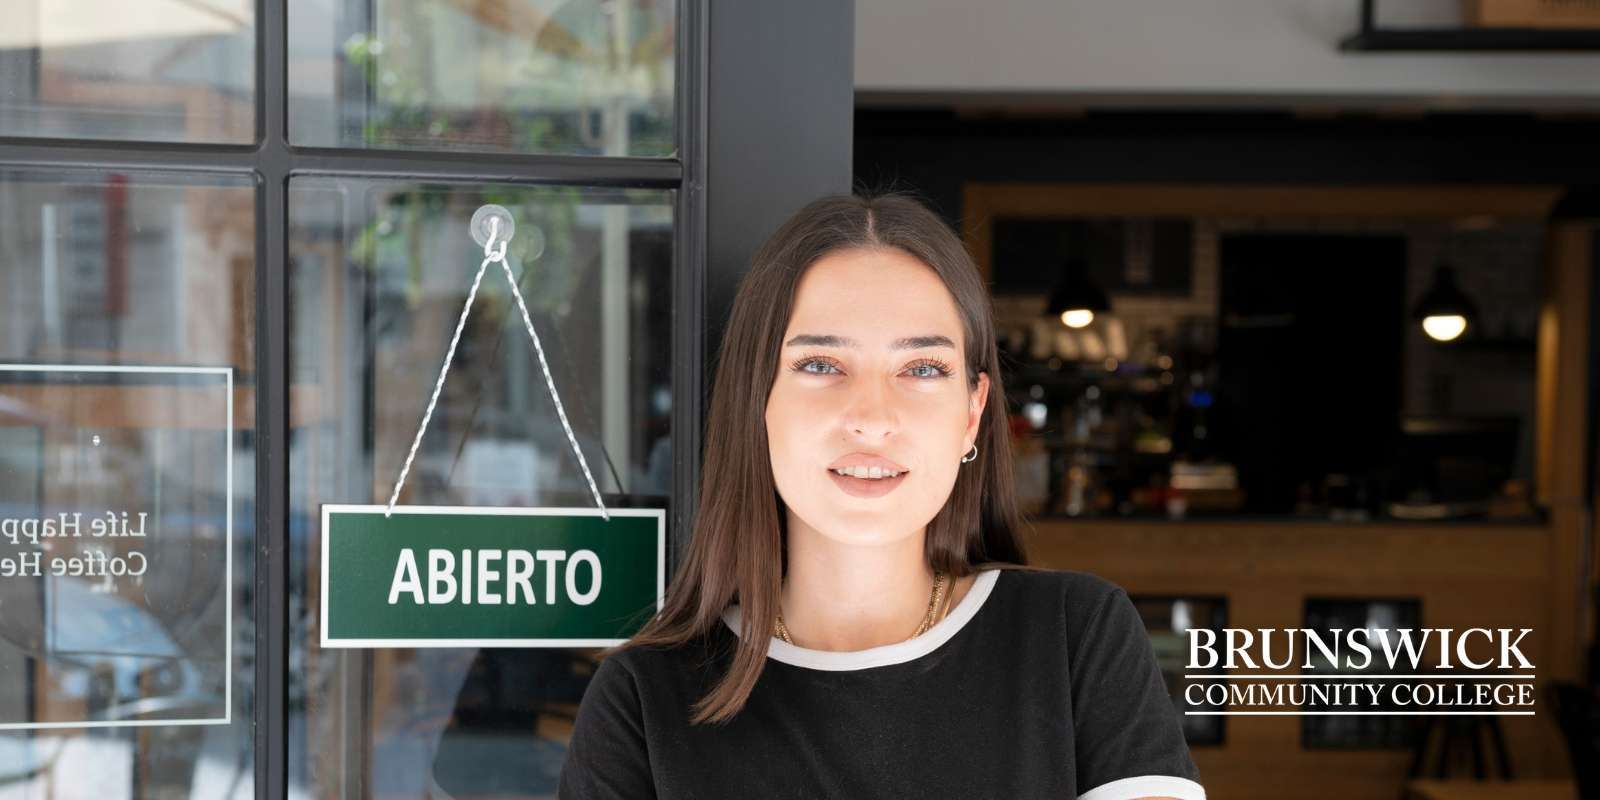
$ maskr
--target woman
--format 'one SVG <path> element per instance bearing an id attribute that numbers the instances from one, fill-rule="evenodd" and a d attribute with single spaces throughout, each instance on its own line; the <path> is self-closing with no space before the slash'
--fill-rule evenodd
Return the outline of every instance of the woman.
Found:
<path id="1" fill-rule="evenodd" d="M 711 400 L 699 510 L 692 541 L 660 612 L 633 640 L 602 662 L 581 705 L 561 781 L 563 798 L 904 797 L 1078 797 L 1093 800 L 1205 797 L 1142 623 L 1124 590 L 1091 574 L 1027 570 L 1013 494 L 1006 413 L 992 315 L 982 280 L 961 243 L 935 215 L 908 198 L 842 196 L 815 201 L 786 222 L 758 252 L 738 291 L 719 356 Z"/>

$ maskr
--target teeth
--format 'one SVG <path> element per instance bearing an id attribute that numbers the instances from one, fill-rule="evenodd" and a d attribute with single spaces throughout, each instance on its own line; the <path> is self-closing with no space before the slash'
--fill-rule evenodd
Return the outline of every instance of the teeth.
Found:
<path id="1" fill-rule="evenodd" d="M 900 473 L 876 466 L 870 467 L 857 467 L 840 468 L 833 470 L 838 475 L 849 477 L 854 477 L 862 479 L 869 479 L 892 478 L 897 477 Z"/>

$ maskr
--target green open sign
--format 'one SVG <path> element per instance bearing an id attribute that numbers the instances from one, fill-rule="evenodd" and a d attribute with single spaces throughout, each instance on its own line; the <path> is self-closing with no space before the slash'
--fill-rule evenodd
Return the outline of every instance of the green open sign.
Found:
<path id="1" fill-rule="evenodd" d="M 608 509 L 609 521 L 597 509 L 398 506 L 386 517 L 384 505 L 323 505 L 321 643 L 324 648 L 399 647 L 605 647 L 622 643 L 660 608 L 665 576 L 665 511 L 660 509 Z"/>

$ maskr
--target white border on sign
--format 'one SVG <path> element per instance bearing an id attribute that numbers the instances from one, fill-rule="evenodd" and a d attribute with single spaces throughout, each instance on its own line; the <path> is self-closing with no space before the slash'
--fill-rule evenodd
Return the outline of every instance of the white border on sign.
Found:
<path id="1" fill-rule="evenodd" d="M 0 364 L 0 372 L 140 373 L 149 374 L 204 374 L 224 376 L 226 393 L 225 538 L 225 621 L 224 716 L 216 718 L 87 721 L 73 722 L 0 723 L 0 730 L 62 729 L 206 725 L 231 725 L 232 697 L 232 601 L 234 592 L 233 581 L 233 483 L 234 391 L 232 367 L 164 367 L 121 365 L 24 364 Z"/>
<path id="2" fill-rule="evenodd" d="M 325 649 L 383 648 L 516 647 L 611 647 L 624 643 L 627 639 L 565 639 L 557 638 L 535 639 L 370 639 L 329 637 L 327 590 L 329 583 L 329 538 L 327 534 L 330 513 L 367 513 L 384 514 L 389 507 L 381 504 L 323 504 L 321 513 L 320 616 L 320 646 Z M 603 516 L 598 508 L 556 507 L 537 508 L 405 505 L 393 507 L 396 514 L 488 515 L 523 516 Z M 659 613 L 664 601 L 665 566 L 665 509 L 610 508 L 606 512 L 613 517 L 653 517 L 657 520 L 656 608 Z"/>

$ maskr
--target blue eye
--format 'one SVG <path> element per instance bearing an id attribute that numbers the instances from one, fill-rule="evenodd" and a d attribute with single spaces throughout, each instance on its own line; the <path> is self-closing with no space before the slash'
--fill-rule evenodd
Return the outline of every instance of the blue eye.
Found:
<path id="1" fill-rule="evenodd" d="M 916 370 L 927 368 L 933 371 L 930 373 L 922 373 L 917 377 L 934 378 L 948 377 L 950 374 L 948 367 L 939 362 L 931 361 L 920 362 L 907 369 Z"/>
<path id="2" fill-rule="evenodd" d="M 791 370 L 804 374 L 815 375 L 830 375 L 838 372 L 836 364 L 833 360 L 819 356 L 805 356 L 791 364 Z M 923 359 L 905 368 L 914 377 L 922 379 L 939 379 L 951 377 L 952 373 L 948 365 L 936 359 Z M 819 370 L 811 369 L 811 365 L 820 365 L 827 369 Z M 917 372 L 920 370 L 931 370 L 931 372 Z"/>

